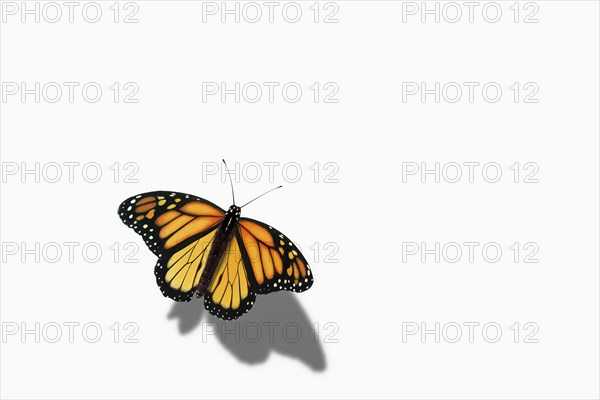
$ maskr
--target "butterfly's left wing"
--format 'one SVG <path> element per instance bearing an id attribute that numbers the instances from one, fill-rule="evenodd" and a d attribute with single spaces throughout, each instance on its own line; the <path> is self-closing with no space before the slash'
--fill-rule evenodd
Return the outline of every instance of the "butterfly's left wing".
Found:
<path id="1" fill-rule="evenodd" d="M 209 252 L 217 229 L 224 217 L 224 211 L 213 203 L 198 197 L 182 193 L 158 191 L 140 194 L 126 200 L 119 206 L 119 214 L 122 221 L 141 235 L 148 246 L 158 257 L 155 269 L 156 281 L 163 295 L 177 301 L 187 301 L 191 299 L 206 265 Z"/>
<path id="2" fill-rule="evenodd" d="M 288 290 L 302 293 L 313 285 L 313 276 L 307 261 L 296 246 L 280 232 L 270 226 L 258 221 L 247 218 L 241 218 L 234 236 L 228 245 L 220 263 L 216 269 L 205 295 L 205 307 L 212 314 L 224 319 L 233 319 L 237 318 L 249 310 L 253 305 L 257 294 L 265 294 L 281 290 Z"/>

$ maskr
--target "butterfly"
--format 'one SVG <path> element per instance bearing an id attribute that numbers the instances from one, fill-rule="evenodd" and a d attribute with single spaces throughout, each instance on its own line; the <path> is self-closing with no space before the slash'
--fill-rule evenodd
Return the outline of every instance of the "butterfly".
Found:
<path id="1" fill-rule="evenodd" d="M 273 227 L 257 220 L 241 217 L 241 208 L 234 204 L 226 211 L 209 201 L 199 197 L 182 193 L 163 191 L 156 191 L 136 195 L 127 199 L 119 206 L 118 213 L 122 222 L 142 236 L 145 243 L 158 258 L 155 268 L 156 281 L 163 295 L 179 302 L 190 301 L 195 292 L 198 298 L 204 296 L 204 306 L 213 315 L 226 320 L 238 318 L 253 307 L 257 294 L 266 294 L 281 290 L 304 292 L 313 285 L 313 276 L 307 260 L 291 240 Z"/>

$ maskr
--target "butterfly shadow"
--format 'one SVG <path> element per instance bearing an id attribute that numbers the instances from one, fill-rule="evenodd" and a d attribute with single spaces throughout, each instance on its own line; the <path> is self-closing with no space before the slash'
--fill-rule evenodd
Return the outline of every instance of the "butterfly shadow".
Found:
<path id="1" fill-rule="evenodd" d="M 233 321 L 224 321 L 213 316 L 206 312 L 202 304 L 198 301 L 175 303 L 166 318 L 178 320 L 178 327 L 180 334 L 185 335 L 195 330 L 205 318 L 202 328 L 203 340 L 212 341 L 210 337 L 221 342 L 225 348 L 239 360 L 247 364 L 254 365 L 265 362 L 272 351 L 297 359 L 316 372 L 323 372 L 326 368 L 326 360 L 322 345 L 315 336 L 313 325 L 295 295 L 289 292 L 282 291 L 265 296 L 258 296 L 255 305 L 249 313 Z"/>

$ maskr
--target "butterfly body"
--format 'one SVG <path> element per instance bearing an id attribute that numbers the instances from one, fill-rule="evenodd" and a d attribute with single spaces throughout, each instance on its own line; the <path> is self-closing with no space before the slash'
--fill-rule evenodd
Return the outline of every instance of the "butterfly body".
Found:
<path id="1" fill-rule="evenodd" d="M 235 229 L 240 217 L 241 209 L 233 204 L 228 210 L 222 222 L 217 229 L 214 240 L 209 252 L 204 270 L 202 273 L 196 292 L 196 296 L 199 298 L 203 296 L 207 289 L 213 274 L 224 254 L 227 244 L 232 238 L 235 233 Z"/>
<path id="2" fill-rule="evenodd" d="M 302 292 L 312 287 L 313 277 L 307 261 L 293 242 L 273 227 L 253 219 L 240 217 L 241 211 L 240 207 L 233 205 L 226 211 L 207 200 L 184 193 L 157 191 L 134 195 L 120 204 L 118 211 L 121 221 L 141 236 L 149 248 L 158 258 L 155 268 L 156 281 L 163 295 L 177 301 L 191 301 L 195 292 L 198 297 L 204 297 L 204 306 L 212 314 L 223 319 L 236 319 L 253 307 L 257 294 L 266 294 L 281 290 Z"/>

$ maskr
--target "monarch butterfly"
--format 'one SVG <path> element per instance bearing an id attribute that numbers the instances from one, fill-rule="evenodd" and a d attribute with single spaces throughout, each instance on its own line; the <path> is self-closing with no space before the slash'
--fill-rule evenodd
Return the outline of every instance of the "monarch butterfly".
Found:
<path id="1" fill-rule="evenodd" d="M 266 294 L 281 290 L 303 292 L 312 286 L 313 278 L 308 262 L 291 240 L 271 226 L 256 220 L 240 217 L 241 209 L 253 201 L 275 189 L 261 195 L 240 207 L 236 206 L 232 183 L 230 179 L 234 204 L 226 211 L 209 201 L 189 194 L 163 191 L 149 192 L 130 197 L 119 206 L 118 213 L 123 223 L 142 236 L 147 246 L 158 258 L 155 268 L 156 281 L 163 295 L 179 302 L 191 300 L 195 292 L 198 298 L 204 296 L 204 306 L 212 314 L 222 319 L 236 319 L 251 309 L 258 294 Z"/>

